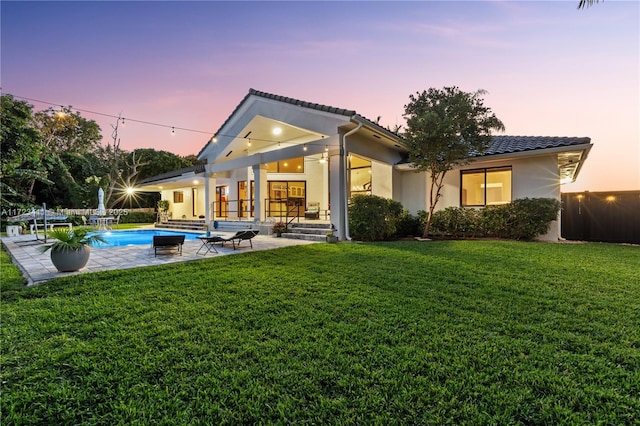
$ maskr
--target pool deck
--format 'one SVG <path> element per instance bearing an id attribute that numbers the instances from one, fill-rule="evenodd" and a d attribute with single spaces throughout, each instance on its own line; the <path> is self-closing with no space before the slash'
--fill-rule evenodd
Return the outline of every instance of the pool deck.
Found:
<path id="1" fill-rule="evenodd" d="M 41 237 L 37 241 L 35 235 L 21 235 L 16 237 L 1 237 L 2 244 L 14 262 L 21 270 L 27 281 L 27 285 L 35 285 L 56 278 L 93 272 L 152 266 L 178 262 L 182 262 L 233 254 L 239 254 L 259 250 L 268 250 L 288 246 L 310 244 L 315 242 L 309 241 L 279 238 L 272 236 L 258 235 L 252 239 L 253 250 L 250 246 L 248 241 L 244 241 L 235 251 L 229 242 L 223 248 L 216 244 L 217 254 L 213 251 L 204 256 L 196 253 L 202 245 L 200 240 L 191 241 L 186 240 L 183 246 L 182 255 L 176 254 L 162 254 L 155 257 L 153 248 L 149 245 L 143 245 L 101 248 L 92 247 L 90 259 L 85 267 L 77 272 L 59 273 L 51 261 L 49 252 L 41 253 L 38 249 L 45 244 Z"/>

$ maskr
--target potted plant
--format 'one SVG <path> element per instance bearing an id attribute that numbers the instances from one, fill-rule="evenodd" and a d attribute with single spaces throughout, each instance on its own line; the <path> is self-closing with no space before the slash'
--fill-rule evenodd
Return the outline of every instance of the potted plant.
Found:
<path id="1" fill-rule="evenodd" d="M 338 241 L 338 237 L 334 234 L 334 230 L 332 228 L 332 230 L 326 233 L 326 241 L 329 243 L 337 243 Z"/>
<path id="2" fill-rule="evenodd" d="M 272 226 L 272 231 L 277 237 L 281 237 L 282 233 L 288 232 L 287 231 L 287 224 L 281 221 L 276 223 Z"/>
<path id="3" fill-rule="evenodd" d="M 169 212 L 168 212 L 170 205 L 169 201 L 167 200 L 159 200 L 157 203 L 158 210 L 159 216 L 159 221 L 160 223 L 164 223 L 168 221 L 169 216 Z"/>
<path id="4" fill-rule="evenodd" d="M 89 230 L 85 228 L 78 228 L 71 230 L 67 228 L 55 228 L 48 232 L 48 236 L 57 240 L 56 242 L 46 245 L 41 248 L 42 253 L 51 250 L 51 258 L 52 262 L 60 272 L 69 272 L 76 271 L 84 267 L 88 261 L 90 254 L 90 250 L 89 246 L 101 242 L 106 242 L 103 237 L 98 234 L 89 234 Z"/>

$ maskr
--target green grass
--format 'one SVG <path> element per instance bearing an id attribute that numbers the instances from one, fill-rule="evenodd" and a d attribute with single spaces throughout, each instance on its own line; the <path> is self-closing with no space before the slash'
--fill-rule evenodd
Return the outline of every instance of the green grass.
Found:
<path id="1" fill-rule="evenodd" d="M 26 282 L 19 269 L 14 265 L 13 265 L 9 256 L 3 246 L 0 249 L 0 300 L 4 299 L 4 300 L 12 298 L 19 292 L 25 288 Z"/>
<path id="2" fill-rule="evenodd" d="M 147 268 L 66 277 L 26 291 L 2 305 L 2 424 L 404 424 L 637 424 L 640 402 L 640 248 L 602 244 L 557 244 L 480 241 L 442 241 L 365 244 L 316 244 Z"/>

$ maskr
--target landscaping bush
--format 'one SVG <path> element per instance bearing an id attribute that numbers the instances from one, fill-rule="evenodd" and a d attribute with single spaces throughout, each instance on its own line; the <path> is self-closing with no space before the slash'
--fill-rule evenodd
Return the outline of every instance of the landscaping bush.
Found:
<path id="1" fill-rule="evenodd" d="M 396 237 L 418 236 L 422 234 L 424 228 L 424 224 L 421 220 L 419 216 L 414 216 L 409 213 L 407 209 L 403 209 L 403 210 L 399 217 L 396 218 Z"/>
<path id="2" fill-rule="evenodd" d="M 152 212 L 129 212 L 128 214 L 124 214 L 120 216 L 120 223 L 154 223 L 156 219 L 156 213 Z"/>
<path id="3" fill-rule="evenodd" d="M 396 218 L 398 215 L 398 205 L 401 213 L 402 209 L 401 204 L 396 201 L 373 195 L 356 194 L 352 198 L 349 207 L 349 226 L 350 234 L 353 239 L 364 241 L 377 241 L 387 239 L 395 235 L 396 229 Z"/>
<path id="4" fill-rule="evenodd" d="M 449 207 L 445 209 L 437 211 L 433 214 L 431 227 L 433 231 L 442 235 L 450 236 L 458 238 L 461 237 L 473 237 L 477 235 L 479 228 L 478 212 L 474 209 L 455 207 Z"/>
<path id="5" fill-rule="evenodd" d="M 547 233 L 552 221 L 557 220 L 560 207 L 560 201 L 550 198 L 524 198 L 518 199 L 507 205 L 510 220 L 506 237 L 517 240 L 531 240 L 540 235 Z"/>
<path id="6" fill-rule="evenodd" d="M 433 235 L 447 236 L 456 238 L 467 237 L 490 237 L 520 240 L 532 240 L 536 237 L 547 232 L 552 221 L 556 220 L 560 205 L 558 200 L 550 198 L 526 198 L 515 200 L 508 204 L 492 206 L 487 206 L 479 210 L 470 208 L 452 207 L 437 211 L 433 214 L 431 231 Z"/>
<path id="7" fill-rule="evenodd" d="M 561 205 L 558 200 L 550 198 L 525 198 L 515 200 L 508 204 L 497 206 L 488 206 L 480 211 L 480 226 L 486 236 L 519 240 L 532 240 L 536 237 L 547 232 L 552 221 L 556 220 Z"/>

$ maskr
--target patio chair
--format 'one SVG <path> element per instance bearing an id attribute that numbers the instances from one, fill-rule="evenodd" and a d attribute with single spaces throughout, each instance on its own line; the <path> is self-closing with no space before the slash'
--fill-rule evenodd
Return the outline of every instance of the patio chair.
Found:
<path id="1" fill-rule="evenodd" d="M 234 235 L 230 237 L 226 238 L 222 238 L 222 245 L 225 242 L 232 242 L 233 249 L 235 250 L 237 245 L 239 247 L 240 243 L 244 240 L 249 241 L 251 249 L 253 248 L 251 240 L 259 233 L 259 230 L 242 230 L 244 231 L 239 231 Z"/>
<path id="2" fill-rule="evenodd" d="M 157 257 L 158 250 L 164 251 L 165 250 L 176 250 L 182 257 L 182 248 L 185 239 L 185 235 L 170 236 L 164 235 L 157 235 L 153 237 L 154 257 Z"/>
<path id="3" fill-rule="evenodd" d="M 305 219 L 319 219 L 320 206 L 320 202 L 309 202 L 307 208 L 307 210 L 305 210 Z"/>

